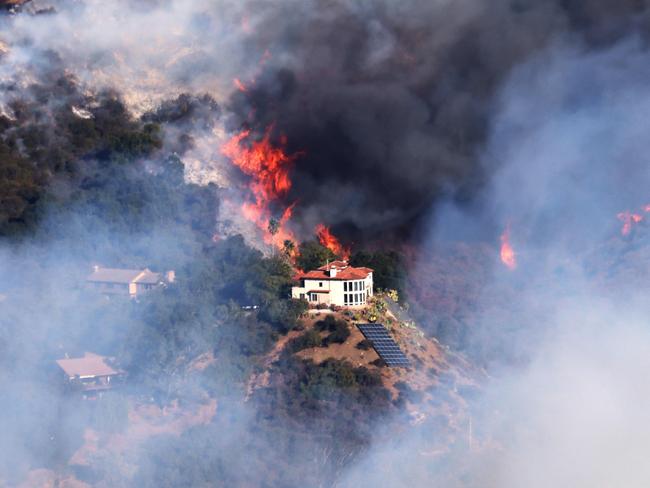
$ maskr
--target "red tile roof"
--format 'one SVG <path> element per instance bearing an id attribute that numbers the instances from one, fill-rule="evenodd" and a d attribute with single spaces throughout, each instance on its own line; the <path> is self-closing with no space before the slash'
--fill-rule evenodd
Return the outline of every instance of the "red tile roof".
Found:
<path id="1" fill-rule="evenodd" d="M 349 266 L 345 261 L 335 261 L 327 265 L 323 266 L 316 270 L 309 271 L 305 273 L 300 274 L 295 278 L 300 279 L 321 280 L 326 281 L 331 280 L 335 281 L 354 280 L 361 280 L 366 278 L 374 270 L 364 267 L 359 267 L 357 268 Z M 329 274 L 329 269 L 334 267 L 337 271 L 336 276 L 332 277 Z"/>

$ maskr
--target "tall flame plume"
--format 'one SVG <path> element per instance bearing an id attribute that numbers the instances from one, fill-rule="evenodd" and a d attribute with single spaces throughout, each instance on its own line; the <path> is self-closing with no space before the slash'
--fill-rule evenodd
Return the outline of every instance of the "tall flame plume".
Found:
<path id="1" fill-rule="evenodd" d="M 251 177 L 249 188 L 252 197 L 242 205 L 242 212 L 245 218 L 255 223 L 258 228 L 262 231 L 265 243 L 281 248 L 286 240 L 295 241 L 295 236 L 286 226 L 292 215 L 294 203 L 285 209 L 279 219 L 273 218 L 271 207 L 278 204 L 288 193 L 292 185 L 289 173 L 290 169 L 298 154 L 292 155 L 287 155 L 283 148 L 274 146 L 270 140 L 272 127 L 268 127 L 261 141 L 249 141 L 250 131 L 244 130 L 230 138 L 221 148 L 221 152 L 235 164 L 242 172 Z M 283 145 L 287 142 L 282 140 Z"/>
<path id="2" fill-rule="evenodd" d="M 350 249 L 343 246 L 337 238 L 333 235 L 328 227 L 320 223 L 316 228 L 316 234 L 319 241 L 324 247 L 326 247 L 339 257 L 345 260 L 349 259 L 350 253 Z"/>

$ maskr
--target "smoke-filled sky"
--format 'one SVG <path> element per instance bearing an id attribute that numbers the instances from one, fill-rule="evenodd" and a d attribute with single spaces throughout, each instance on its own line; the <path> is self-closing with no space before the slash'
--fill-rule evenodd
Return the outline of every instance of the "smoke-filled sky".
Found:
<path id="1" fill-rule="evenodd" d="M 181 154 L 187 180 L 238 188 L 245 179 L 218 150 L 228 137 L 247 126 L 260 135 L 270 126 L 275 141 L 286 135 L 288 152 L 300 153 L 291 172 L 293 185 L 284 203 L 297 202 L 292 226 L 305 238 L 320 221 L 332 226 L 344 239 L 360 244 L 402 243 L 417 235 L 422 258 L 456 240 L 497 242 L 498 235 L 508 224 L 520 267 L 513 272 L 489 262 L 475 306 L 482 314 L 468 342 L 476 346 L 495 343 L 524 360 L 515 368 L 500 366 L 474 409 L 475 451 L 454 445 L 445 466 L 423 448 L 423 438 L 408 435 L 387 446 L 376 445 L 346 471 L 342 485 L 429 486 L 442 477 L 449 487 L 647 487 L 650 480 L 644 461 L 650 439 L 645 418 L 650 395 L 643 373 L 648 367 L 647 235 L 620 240 L 617 212 L 638 210 L 650 202 L 650 174 L 647 114 L 650 100 L 647 6 L 641 1 L 376 1 L 100 1 L 31 2 L 17 15 L 0 17 L 0 109 L 12 118 L 12 99 L 35 96 L 27 87 L 36 80 L 47 87 L 62 71 L 77 81 L 81 92 L 61 101 L 87 110 L 94 99 L 86 96 L 108 88 L 120 94 L 134 114 L 166 118 L 164 148 Z M 158 108 L 183 93 L 190 93 L 194 109 L 178 120 Z M 494 290 L 507 290 L 508 313 L 495 305 Z M 235 77 L 247 88 L 242 92 L 234 86 Z M 55 11 L 35 13 L 50 4 Z M 241 219 L 234 210 L 224 218 Z"/>

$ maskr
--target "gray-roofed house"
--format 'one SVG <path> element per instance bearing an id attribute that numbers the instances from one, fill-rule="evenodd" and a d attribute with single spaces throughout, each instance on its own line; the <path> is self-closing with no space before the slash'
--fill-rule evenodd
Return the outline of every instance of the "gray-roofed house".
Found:
<path id="1" fill-rule="evenodd" d="M 116 367 L 113 363 L 111 358 L 101 356 L 90 352 L 86 352 L 83 357 L 59 359 L 55 362 L 63 372 L 69 385 L 84 392 L 89 392 L 106 390 L 110 389 L 114 386 L 125 376 L 125 372 Z"/>
<path id="2" fill-rule="evenodd" d="M 130 269 L 106 268 L 95 266 L 93 272 L 86 280 L 89 286 L 93 289 L 105 294 L 112 295 L 127 295 L 133 297 L 157 287 L 174 281 L 174 272 L 170 271 L 165 274 L 161 273 L 153 272 L 148 269 Z"/>

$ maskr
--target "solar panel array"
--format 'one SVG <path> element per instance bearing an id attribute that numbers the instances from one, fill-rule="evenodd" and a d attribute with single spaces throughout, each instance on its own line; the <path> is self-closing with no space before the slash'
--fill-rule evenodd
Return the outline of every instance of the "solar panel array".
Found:
<path id="1" fill-rule="evenodd" d="M 358 324 L 358 327 L 366 339 L 372 342 L 373 347 L 384 362 L 390 367 L 397 366 L 409 366 L 410 363 L 408 359 L 392 338 L 386 328 L 380 324 Z"/>

